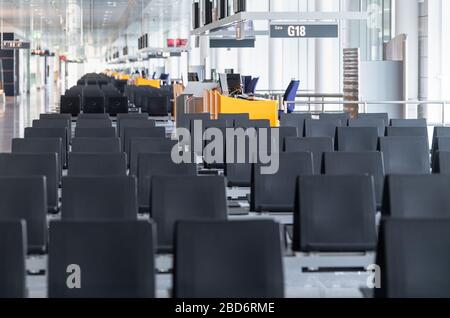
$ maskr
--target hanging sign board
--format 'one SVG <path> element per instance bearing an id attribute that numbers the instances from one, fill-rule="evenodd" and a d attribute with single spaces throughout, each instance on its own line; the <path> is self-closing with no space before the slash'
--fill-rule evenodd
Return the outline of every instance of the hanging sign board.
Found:
<path id="1" fill-rule="evenodd" d="M 3 41 L 2 46 L 3 49 L 30 49 L 30 42 L 16 41 Z"/>
<path id="2" fill-rule="evenodd" d="M 338 38 L 338 24 L 302 24 L 294 23 L 292 24 L 274 24 L 270 25 L 270 37 L 273 38 Z"/>

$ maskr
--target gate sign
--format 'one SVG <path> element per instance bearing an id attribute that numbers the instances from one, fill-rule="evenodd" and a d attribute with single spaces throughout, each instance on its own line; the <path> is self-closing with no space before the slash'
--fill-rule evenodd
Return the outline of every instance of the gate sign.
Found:
<path id="1" fill-rule="evenodd" d="M 2 46 L 3 49 L 30 49 L 30 42 L 18 41 L 19 40 L 15 40 L 11 41 L 3 41 Z"/>
<path id="2" fill-rule="evenodd" d="M 338 38 L 338 24 L 272 24 L 270 27 L 270 37 L 273 38 Z"/>

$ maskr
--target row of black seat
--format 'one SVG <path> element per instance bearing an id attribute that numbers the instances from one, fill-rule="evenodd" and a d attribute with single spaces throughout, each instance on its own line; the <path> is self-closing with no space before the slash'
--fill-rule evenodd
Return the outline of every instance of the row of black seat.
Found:
<path id="1" fill-rule="evenodd" d="M 152 116 L 168 116 L 169 113 L 173 113 L 173 108 L 171 100 L 173 99 L 173 90 L 172 86 L 163 86 L 160 88 L 156 88 L 148 86 L 125 86 L 125 94 L 130 101 L 135 107 L 140 108 L 142 113 L 146 113 Z"/>
<path id="2" fill-rule="evenodd" d="M 156 177 L 162 186 L 155 188 L 163 195 L 156 210 L 165 209 L 164 213 L 152 216 L 159 230 L 155 235 L 151 223 L 128 220 L 102 221 L 98 220 L 60 221 L 50 223 L 49 258 L 49 296 L 54 297 L 154 297 L 154 256 L 157 252 L 173 250 L 175 256 L 174 297 L 283 297 L 282 253 L 279 227 L 270 221 L 226 221 L 225 196 L 217 191 L 225 185 L 221 177 Z M 306 252 L 361 252 L 374 251 L 378 243 L 377 263 L 382 266 L 383 285 L 377 294 L 381 296 L 449 296 L 448 279 L 443 274 L 447 271 L 450 222 L 447 215 L 422 213 L 406 215 L 402 212 L 382 221 L 380 238 L 377 244 L 373 184 L 370 176 L 305 176 L 298 179 L 296 211 L 294 215 L 294 250 Z M 9 275 L 16 274 L 14 287 L 21 286 L 24 266 L 17 266 L 24 261 L 25 231 L 15 223 L 7 222 L 0 234 L 8 233 L 9 243 L 15 238 L 16 244 L 1 244 L 3 255 L 17 255 L 9 259 L 14 267 L 3 269 Z M 415 185 L 421 187 L 428 185 L 439 186 L 448 185 L 449 177 L 437 176 L 403 176 L 405 183 L 415 179 Z M 77 264 L 83 271 L 83 289 L 70 288 L 66 283 L 70 264 Z M 186 194 L 173 201 L 171 190 L 190 189 Z M 148 293 L 140 294 L 141 289 L 130 282 L 152 286 Z M 123 281 L 114 279 L 119 270 L 125 271 Z M 434 188 L 422 197 L 424 206 Z M 261 289 L 261 281 L 266 281 L 272 287 Z M 180 280 L 187 286 L 180 295 Z M 211 194 L 211 199 L 198 198 L 205 193 Z M 131 274 L 139 276 L 140 280 L 130 280 Z M 124 289 L 123 282 L 128 282 L 129 289 Z M 408 282 L 407 289 L 401 282 Z M 355 194 L 350 200 L 349 193 Z M 17 234 L 11 234 L 14 228 Z"/>
<path id="3" fill-rule="evenodd" d="M 81 112 L 86 113 L 106 113 L 115 116 L 120 113 L 128 113 L 129 109 L 128 100 L 116 87 L 109 83 L 101 86 L 96 85 L 78 85 L 73 87 L 66 91 L 65 95 L 61 95 L 60 108 L 60 114 L 70 114 L 73 116 L 78 116 Z"/>

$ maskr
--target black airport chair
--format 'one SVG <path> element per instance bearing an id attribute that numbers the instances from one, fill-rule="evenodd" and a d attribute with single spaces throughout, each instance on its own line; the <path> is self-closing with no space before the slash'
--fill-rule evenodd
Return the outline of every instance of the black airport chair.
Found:
<path id="1" fill-rule="evenodd" d="M 450 184 L 450 176 L 444 175 L 392 175 L 387 178 L 383 206 L 383 214 L 389 216 L 397 218 L 450 218 L 450 198 L 448 191 Z"/>
<path id="2" fill-rule="evenodd" d="M 378 152 L 335 152 L 331 153 L 325 153 L 324 158 L 324 171 L 325 175 L 369 175 L 373 177 L 374 183 L 377 206 L 381 207 L 382 202 L 385 177 L 382 153 Z"/>
<path id="3" fill-rule="evenodd" d="M 12 139 L 12 153 L 56 153 L 58 158 L 58 162 L 59 180 L 62 176 L 62 169 L 63 165 L 62 158 L 62 140 L 59 138 L 26 138 L 22 139 L 18 138 Z"/>
<path id="4" fill-rule="evenodd" d="M 319 114 L 319 119 L 322 120 L 340 120 L 343 125 L 346 126 L 349 119 L 351 118 L 350 113 L 344 112 L 340 113 L 323 113 Z"/>
<path id="5" fill-rule="evenodd" d="M 288 137 L 285 141 L 285 152 L 311 152 L 313 156 L 314 170 L 314 174 L 320 175 L 322 170 L 323 153 L 328 152 L 333 152 L 334 150 L 333 139 L 325 137 L 303 138 L 294 138 Z"/>
<path id="6" fill-rule="evenodd" d="M 121 151 L 120 138 L 74 138 L 71 151 L 73 153 L 120 153 Z"/>
<path id="7" fill-rule="evenodd" d="M 26 233 L 28 249 L 27 253 L 32 254 L 42 254 L 46 251 L 47 243 L 47 204 L 46 181 L 44 176 L 39 176 L 21 177 L 16 176 L 12 177 L 0 177 L 0 220 L 26 220 Z"/>
<path id="8" fill-rule="evenodd" d="M 110 118 L 108 114 L 98 114 L 82 113 L 84 114 L 80 114 L 77 119 L 77 124 L 81 119 L 81 121 L 88 120 L 110 120 Z"/>
<path id="9" fill-rule="evenodd" d="M 357 119 L 366 120 L 366 119 L 371 120 L 377 120 L 381 119 L 384 121 L 384 125 L 387 126 L 389 125 L 389 117 L 388 113 L 359 113 L 357 117 Z"/>
<path id="10" fill-rule="evenodd" d="M 68 175 L 71 176 L 127 176 L 126 154 L 122 153 L 71 153 L 69 156 L 69 164 Z"/>
<path id="11" fill-rule="evenodd" d="M 348 125 L 350 127 L 373 127 L 377 128 L 379 138 L 385 136 L 386 124 L 387 126 L 388 120 L 373 118 L 356 118 L 358 119 L 353 119 L 349 120 Z"/>
<path id="12" fill-rule="evenodd" d="M 58 138 L 62 140 L 62 154 L 61 159 L 63 163 L 63 167 L 67 167 L 67 160 L 68 146 L 69 148 L 67 137 L 67 128 L 25 128 L 24 136 L 26 139 L 43 138 L 52 138 L 50 139 Z"/>
<path id="13" fill-rule="evenodd" d="M 164 127 L 142 128 L 131 127 L 123 129 L 123 134 L 121 138 L 123 142 L 123 151 L 130 157 L 130 144 L 132 139 L 135 138 L 145 137 L 146 138 L 155 138 L 166 139 L 166 132 Z"/>
<path id="14" fill-rule="evenodd" d="M 279 153 L 279 170 L 275 173 L 263 174 L 264 164 L 253 164 L 251 191 L 251 210 L 258 212 L 294 212 L 294 207 L 296 183 L 299 176 L 304 175 L 314 175 L 312 154 L 308 152 L 302 153 Z"/>
<path id="15" fill-rule="evenodd" d="M 158 249 L 161 253 L 172 251 L 174 241 L 175 225 L 177 221 L 196 220 L 227 220 L 227 203 L 226 196 L 225 179 L 220 176 L 168 176 L 156 175 L 151 178 L 152 186 L 151 190 L 152 202 L 151 215 L 156 224 L 158 231 L 157 235 Z"/>
<path id="16" fill-rule="evenodd" d="M 163 138 L 146 138 L 139 137 L 137 138 L 132 138 L 130 145 L 130 158 L 129 156 L 130 164 L 130 174 L 137 176 L 138 168 L 138 158 L 141 153 L 165 153 L 170 154 L 177 145 L 178 143 L 177 141 Z"/>
<path id="17" fill-rule="evenodd" d="M 427 120 L 425 119 L 391 119 L 391 121 L 390 126 L 395 127 L 427 127 Z"/>
<path id="18" fill-rule="evenodd" d="M 402 219 L 388 218 L 382 221 L 377 254 L 377 264 L 381 270 L 381 289 L 375 289 L 375 297 L 380 298 L 450 298 L 450 277 L 447 272 L 450 265 L 450 223 L 450 219 Z"/>
<path id="19" fill-rule="evenodd" d="M 337 127 L 343 126 L 341 120 L 336 119 L 331 120 L 305 120 L 305 137 L 322 137 L 335 138 L 336 132 Z"/>
<path id="20" fill-rule="evenodd" d="M 87 177 L 63 177 L 61 216 L 63 220 L 136 220 L 138 211 L 137 202 L 137 183 L 134 177 L 121 176 L 109 177 Z"/>
<path id="21" fill-rule="evenodd" d="M 112 126 L 112 121 L 109 119 L 78 119 L 77 122 L 76 127 L 81 128 L 111 128 Z"/>
<path id="22" fill-rule="evenodd" d="M 294 231 L 293 250 L 303 252 L 361 252 L 374 251 L 376 247 L 376 204 L 372 176 L 303 176 L 299 178 L 296 194 L 296 206 L 294 214 Z"/>
<path id="23" fill-rule="evenodd" d="M 383 154 L 385 171 L 386 175 L 395 174 L 430 174 L 430 157 L 428 139 L 425 137 L 382 137 L 379 142 L 379 149 Z"/>
<path id="24" fill-rule="evenodd" d="M 219 120 L 226 120 L 230 122 L 232 122 L 232 126 L 234 127 L 236 126 L 235 123 L 241 121 L 250 120 L 249 115 L 248 113 L 243 113 L 241 114 L 219 114 L 218 117 Z"/>
<path id="25" fill-rule="evenodd" d="M 55 221 L 50 223 L 49 269 L 48 276 L 48 292 L 50 298 L 155 298 L 155 230 L 153 224 L 148 221 Z M 80 281 L 80 288 L 77 288 L 77 274 Z"/>
<path id="26" fill-rule="evenodd" d="M 386 130 L 386 136 L 391 137 L 424 137 L 428 138 L 428 129 L 425 127 L 387 127 Z"/>
<path id="27" fill-rule="evenodd" d="M 138 155 L 138 168 L 137 172 L 138 178 L 138 197 L 140 210 L 145 211 L 151 210 L 151 197 L 150 195 L 151 191 L 152 177 L 156 175 L 195 176 L 197 175 L 197 167 L 195 163 L 182 163 L 178 164 L 173 161 L 170 153 L 142 153 Z"/>
<path id="28" fill-rule="evenodd" d="M 287 114 L 283 113 L 281 116 L 280 121 L 280 126 L 283 127 L 297 127 L 298 135 L 298 137 L 303 137 L 304 135 L 305 120 L 311 120 L 313 116 L 309 113 L 297 113 Z"/>
<path id="29" fill-rule="evenodd" d="M 48 211 L 53 212 L 58 212 L 58 180 L 59 182 L 58 161 L 56 153 L 34 154 L 19 154 L 15 153 L 13 154 L 0 154 L 0 177 L 14 177 L 45 176 L 46 180 L 46 187 Z"/>
<path id="30" fill-rule="evenodd" d="M 243 221 L 239 222 L 217 221 L 181 221 L 176 224 L 174 271 L 174 297 L 181 298 L 284 298 L 284 286 L 283 269 L 279 225 L 272 221 Z M 193 257 L 193 255 L 202 255 L 202 257 Z"/>
<path id="31" fill-rule="evenodd" d="M 378 141 L 379 136 L 377 128 L 373 127 L 337 127 L 337 137 L 336 142 L 337 150 L 343 152 L 366 152 L 377 151 Z"/>
<path id="32" fill-rule="evenodd" d="M 26 273 L 26 256 L 27 250 L 26 227 L 25 221 L 0 221 L 0 253 L 1 257 L 0 266 L 0 298 L 10 298 L 8 299 L 24 298 L 28 297 Z"/>
<path id="33" fill-rule="evenodd" d="M 116 128 L 112 127 L 114 128 L 76 128 L 75 131 L 75 138 L 116 138 L 117 136 Z"/>

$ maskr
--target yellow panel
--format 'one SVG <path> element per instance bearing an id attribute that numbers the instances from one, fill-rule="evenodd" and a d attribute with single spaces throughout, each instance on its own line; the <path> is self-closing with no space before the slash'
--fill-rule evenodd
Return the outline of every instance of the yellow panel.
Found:
<path id="1" fill-rule="evenodd" d="M 227 97 L 219 94 L 219 105 L 218 113 L 227 114 L 248 113 L 251 120 L 270 120 L 271 126 L 274 127 L 279 127 L 278 114 L 278 105 L 277 101 L 260 99 L 249 100 Z"/>
<path id="2" fill-rule="evenodd" d="M 119 76 L 119 80 L 129 80 L 131 77 L 128 75 L 124 74 L 120 74 Z"/>
<path id="3" fill-rule="evenodd" d="M 153 80 L 141 78 L 137 78 L 136 81 L 136 86 L 150 86 L 156 88 L 160 88 L 161 86 L 161 81 L 159 80 Z"/>

